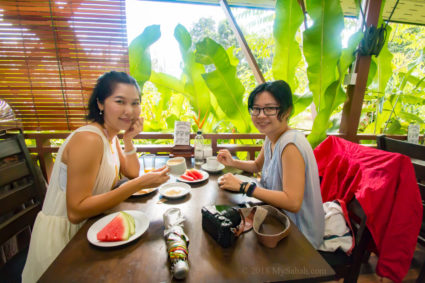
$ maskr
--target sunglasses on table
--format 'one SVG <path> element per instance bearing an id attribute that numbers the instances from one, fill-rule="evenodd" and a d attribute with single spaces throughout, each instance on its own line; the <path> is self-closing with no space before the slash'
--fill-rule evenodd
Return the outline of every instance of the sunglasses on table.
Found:
<path id="1" fill-rule="evenodd" d="M 277 114 L 280 108 L 281 107 L 261 107 L 263 108 L 257 107 L 251 107 L 253 108 L 249 108 L 249 111 L 250 115 L 255 116 L 259 116 L 261 111 L 263 111 L 264 115 L 269 116 L 273 116 Z"/>

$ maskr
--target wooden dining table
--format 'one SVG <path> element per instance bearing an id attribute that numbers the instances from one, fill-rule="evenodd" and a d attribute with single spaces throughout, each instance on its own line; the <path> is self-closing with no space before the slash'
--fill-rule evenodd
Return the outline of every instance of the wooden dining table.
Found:
<path id="1" fill-rule="evenodd" d="M 164 234 L 163 215 L 166 210 L 176 207 L 180 209 L 185 218 L 184 229 L 190 240 L 188 248 L 189 254 L 188 259 L 190 268 L 185 282 L 243 282 L 326 281 L 334 279 L 335 272 L 307 240 L 295 225 L 291 225 L 291 232 L 274 248 L 268 248 L 259 243 L 253 231 L 242 234 L 231 248 L 223 248 L 216 243 L 213 238 L 202 229 L 202 221 L 201 208 L 206 205 L 221 204 L 236 205 L 248 202 L 258 202 L 258 200 L 219 189 L 217 181 L 223 172 L 210 173 L 208 180 L 195 184 L 191 184 L 191 192 L 180 199 L 159 202 L 161 197 L 158 191 L 139 197 L 131 198 L 117 206 L 111 211 L 136 210 L 146 214 L 150 222 L 149 226 L 142 236 L 128 244 L 111 248 L 101 248 L 90 244 L 87 238 L 87 231 L 93 223 L 104 215 L 89 219 L 71 240 L 42 276 L 39 282 L 173 282 Z M 188 160 L 188 168 L 193 166 L 192 160 Z"/>

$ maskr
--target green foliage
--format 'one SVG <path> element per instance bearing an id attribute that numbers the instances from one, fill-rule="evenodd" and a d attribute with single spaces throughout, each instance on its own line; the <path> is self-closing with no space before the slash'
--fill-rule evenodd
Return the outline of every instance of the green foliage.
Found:
<path id="1" fill-rule="evenodd" d="M 213 64 L 215 66 L 215 70 L 202 75 L 208 87 L 216 97 L 218 103 L 221 109 L 227 116 L 235 126 L 243 132 L 249 132 L 250 128 L 250 118 L 246 109 L 243 104 L 243 97 L 245 90 L 242 84 L 236 75 L 236 69 L 230 62 L 229 57 L 223 47 L 208 37 L 196 44 L 196 61 L 205 65 Z"/>
<path id="2" fill-rule="evenodd" d="M 130 72 L 137 81 L 142 89 L 144 84 L 149 78 L 151 74 L 151 59 L 149 51 L 149 46 L 151 45 L 159 39 L 161 35 L 159 25 L 153 25 L 147 27 L 140 35 L 133 40 L 129 47 L 130 67 Z"/>
<path id="3" fill-rule="evenodd" d="M 276 80 L 281 79 L 287 82 L 293 90 L 297 89 L 296 75 L 295 77 L 296 68 L 301 58 L 301 53 L 299 44 L 296 40 L 295 36 L 303 20 L 304 16 L 297 0 L 282 1 L 278 0 L 276 3 L 276 15 L 274 24 L 273 33 L 275 40 L 275 53 L 273 63 L 273 75 Z"/>
<path id="4" fill-rule="evenodd" d="M 176 94 L 182 95 L 192 108 L 193 113 L 200 111 L 201 116 L 208 114 L 203 131 L 208 132 L 221 128 L 225 125 L 227 131 L 236 127 L 243 132 L 250 132 L 250 118 L 243 101 L 245 90 L 242 84 L 236 75 L 236 66 L 239 61 L 233 54 L 233 47 L 226 51 L 221 45 L 209 38 L 204 39 L 196 45 L 196 51 L 193 47 L 191 36 L 187 30 L 181 25 L 177 25 L 174 32 L 174 36 L 178 42 L 183 61 L 183 73 L 180 79 L 161 72 L 150 71 L 148 79 L 153 82 L 162 95 L 157 101 L 144 104 L 149 110 L 149 118 L 146 122 L 145 130 L 159 131 L 172 128 L 176 120 L 183 120 L 185 115 L 178 111 L 184 102 L 180 100 L 180 104 L 170 104 L 171 98 Z M 137 42 L 146 42 L 150 36 L 145 32 L 136 38 L 136 42 L 131 44 L 135 49 Z M 130 63 L 134 60 L 140 61 L 140 57 L 130 57 Z M 205 66 L 209 66 L 212 70 L 207 72 Z M 134 74 L 147 73 L 139 70 Z M 186 114 L 186 118 L 193 116 Z M 146 29 L 152 29 L 152 25 Z M 149 52 L 146 47 L 145 53 Z M 165 113 L 167 117 L 163 119 Z"/>
<path id="5" fill-rule="evenodd" d="M 393 24 L 388 27 L 387 38 L 388 44 L 385 45 L 379 57 L 372 61 L 371 70 L 369 77 L 370 85 L 365 97 L 364 107 L 360 125 L 358 132 L 378 134 L 382 133 L 393 134 L 406 134 L 408 126 L 412 123 L 420 125 L 421 131 L 425 130 L 425 124 L 423 119 L 425 112 L 424 102 L 425 102 L 424 66 L 425 40 L 423 36 L 416 36 L 425 32 L 425 28 L 398 24 Z"/>
<path id="6" fill-rule="evenodd" d="M 313 123 L 312 131 L 307 138 L 313 147 L 317 146 L 322 140 L 326 138 L 326 132 L 332 124 L 331 121 L 331 115 L 345 100 L 346 96 L 343 86 L 343 79 L 349 68 L 355 58 L 353 54 L 362 36 L 359 32 L 355 34 L 350 38 L 347 48 L 343 50 L 341 44 L 341 32 L 344 26 L 344 20 L 341 6 L 331 2 L 307 1 L 307 6 L 313 25 L 304 31 L 303 52 L 308 66 L 307 71 L 307 75 L 309 82 L 309 88 L 313 95 L 313 100 L 317 111 L 317 115 Z"/>
<path id="7" fill-rule="evenodd" d="M 178 78 L 152 69 L 149 48 L 160 36 L 159 26 L 149 26 L 130 44 L 130 72 L 142 85 L 147 81 L 151 82 L 147 86 L 150 93 L 145 96 L 145 130 L 162 131 L 172 129 L 176 120 L 191 121 L 193 115 L 208 113 L 203 132 L 255 132 L 246 109 L 248 92 L 255 87 L 256 81 L 227 22 L 223 21 L 217 24 L 213 19 L 201 18 L 189 32 L 181 25 L 177 25 L 174 32 L 181 53 L 183 74 Z M 325 137 L 327 131 L 339 129 L 339 115 L 346 97 L 343 80 L 355 58 L 355 51 L 363 35 L 361 31 L 352 35 L 345 50 L 341 45 L 341 33 L 344 27 L 344 19 L 339 1 L 306 0 L 309 27 L 303 31 L 303 13 L 297 0 L 277 0 L 272 38 L 263 27 L 262 32 L 243 32 L 253 54 L 266 80 L 283 79 L 289 83 L 294 93 L 294 120 L 303 122 L 309 107 L 313 101 L 317 112 L 309 139 L 314 147 Z M 373 58 L 370 69 L 364 106 L 359 131 L 366 133 L 405 133 L 409 123 L 419 123 L 424 130 L 425 73 L 424 51 L 425 37 L 416 35 L 425 33 L 425 28 L 393 24 L 388 31 L 385 45 L 378 58 Z M 255 28 L 259 25 L 273 20 L 273 15 L 259 10 L 246 9 L 238 16 L 251 21 L 245 27 Z M 312 124 L 307 124 L 306 129 Z"/>
<path id="8" fill-rule="evenodd" d="M 307 73 L 309 81 L 309 87 L 313 94 L 313 99 L 319 113 L 322 106 L 321 103 L 324 97 L 326 89 L 337 80 L 337 63 L 341 55 L 341 32 L 343 28 L 343 16 L 341 6 L 331 1 L 318 1 L 310 0 L 306 2 L 310 17 L 314 23 L 311 27 L 304 31 L 303 50 L 304 55 L 308 64 Z"/>

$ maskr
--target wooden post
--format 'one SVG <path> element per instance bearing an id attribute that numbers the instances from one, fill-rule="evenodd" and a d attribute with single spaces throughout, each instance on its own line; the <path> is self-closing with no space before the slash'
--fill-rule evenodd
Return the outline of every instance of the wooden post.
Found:
<path id="1" fill-rule="evenodd" d="M 231 27 L 234 32 L 244 54 L 257 82 L 260 84 L 266 82 L 251 51 L 244 37 L 242 32 L 239 27 L 228 5 L 227 0 L 220 0 L 220 4 L 223 9 L 227 19 Z"/>
<path id="2" fill-rule="evenodd" d="M 347 100 L 344 105 L 339 133 L 345 134 L 347 140 L 355 142 L 364 98 L 371 60 L 371 56 L 363 56 L 358 54 L 356 59 L 355 72 L 357 76 L 355 85 L 349 85 L 347 88 Z M 381 0 L 368 0 L 366 4 L 365 14 L 367 27 L 368 26 L 372 25 L 377 26 L 381 7 Z"/>

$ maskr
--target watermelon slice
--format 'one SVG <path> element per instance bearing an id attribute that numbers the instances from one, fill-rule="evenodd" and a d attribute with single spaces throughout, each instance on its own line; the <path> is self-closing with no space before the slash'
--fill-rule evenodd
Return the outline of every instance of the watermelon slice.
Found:
<path id="1" fill-rule="evenodd" d="M 199 180 L 203 178 L 203 174 L 195 169 L 190 169 L 192 170 L 189 170 L 191 174 L 195 176 L 197 180 L 198 178 Z"/>
<path id="2" fill-rule="evenodd" d="M 195 180 L 197 180 L 198 179 L 196 175 L 191 172 L 191 170 L 187 170 L 185 174 L 186 175 L 191 177 Z"/>
<path id="3" fill-rule="evenodd" d="M 132 216 L 128 214 L 123 212 L 119 212 L 117 216 L 116 216 L 101 230 L 97 234 L 97 240 L 107 242 L 120 241 L 126 241 L 132 235 L 131 232 L 132 230 L 134 234 L 134 220 Z M 132 221 L 129 219 L 131 217 Z"/>

